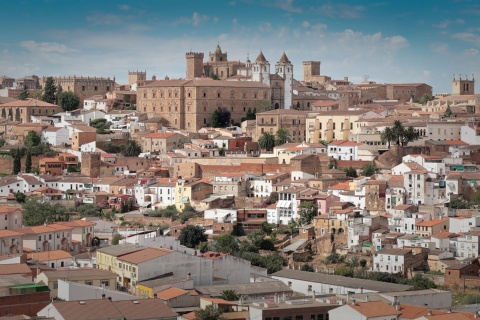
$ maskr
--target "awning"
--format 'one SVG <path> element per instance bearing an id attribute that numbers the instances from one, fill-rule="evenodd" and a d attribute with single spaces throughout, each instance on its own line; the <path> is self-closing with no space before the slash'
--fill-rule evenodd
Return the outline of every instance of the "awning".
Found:
<path id="1" fill-rule="evenodd" d="M 189 202 L 189 197 L 188 196 L 184 196 L 181 198 L 181 202 L 184 203 Z"/>
<path id="2" fill-rule="evenodd" d="M 149 207 L 151 204 L 151 202 L 142 202 L 144 203 L 139 203 L 139 206 L 142 207 Z"/>
<path id="3" fill-rule="evenodd" d="M 281 200 L 283 201 L 279 201 L 277 205 L 277 208 L 290 208 L 291 206 L 291 201 Z"/>

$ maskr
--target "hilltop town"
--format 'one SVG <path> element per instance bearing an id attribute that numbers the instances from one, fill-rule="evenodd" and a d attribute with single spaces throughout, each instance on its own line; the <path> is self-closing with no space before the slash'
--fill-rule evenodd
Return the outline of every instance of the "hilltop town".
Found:
<path id="1" fill-rule="evenodd" d="M 128 71 L 128 83 L 117 83 L 115 78 L 87 75 L 0 77 L 0 319 L 256 319 L 268 320 L 407 319 L 473 319 L 479 316 L 475 303 L 480 282 L 480 103 L 473 76 L 453 76 L 451 93 L 434 93 L 427 83 L 378 83 L 365 79 L 360 84 L 322 74 L 320 61 L 306 61 L 295 67 L 284 52 L 269 58 L 260 51 L 254 60 L 231 60 L 218 44 L 211 53 L 186 52 L 184 79 L 147 77 L 147 71 Z M 303 68 L 303 79 L 294 79 L 294 68 Z"/>

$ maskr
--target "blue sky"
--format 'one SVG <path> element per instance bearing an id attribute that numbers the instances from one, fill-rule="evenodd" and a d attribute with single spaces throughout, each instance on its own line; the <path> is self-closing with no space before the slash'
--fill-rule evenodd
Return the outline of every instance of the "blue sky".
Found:
<path id="1" fill-rule="evenodd" d="M 191 50 L 207 54 L 219 44 L 228 54 L 229 60 L 246 60 L 247 53 L 253 61 L 261 49 L 273 66 L 284 50 L 294 65 L 295 78 L 302 80 L 302 60 L 321 60 L 321 73 L 336 78 L 347 76 L 355 83 L 361 82 L 364 77 L 380 83 L 425 82 L 433 86 L 435 92 L 451 92 L 452 74 L 475 74 L 480 78 L 480 2 L 464 0 L 326 1 L 285 0 L 179 1 L 109 1 L 20 0 L 1 3 L 0 13 L 0 74 L 17 77 L 33 74 L 61 76 L 74 75 L 116 77 L 117 82 L 126 83 L 128 70 L 146 70 L 149 78 L 155 74 L 159 80 L 167 75 L 171 78 L 185 77 L 185 52 Z"/>

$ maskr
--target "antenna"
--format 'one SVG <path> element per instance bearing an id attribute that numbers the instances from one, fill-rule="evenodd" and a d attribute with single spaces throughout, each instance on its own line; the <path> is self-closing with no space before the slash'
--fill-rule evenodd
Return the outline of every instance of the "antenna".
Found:
<path id="1" fill-rule="evenodd" d="M 362 76 L 362 80 L 364 83 L 368 83 L 369 77 L 369 75 L 364 75 Z"/>

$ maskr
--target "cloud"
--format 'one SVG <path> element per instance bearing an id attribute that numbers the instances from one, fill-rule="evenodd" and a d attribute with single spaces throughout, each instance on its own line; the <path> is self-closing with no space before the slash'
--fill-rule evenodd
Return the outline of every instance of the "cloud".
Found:
<path id="1" fill-rule="evenodd" d="M 276 0 L 272 5 L 272 6 L 280 9 L 290 13 L 300 13 L 303 11 L 301 7 L 298 7 L 294 5 L 294 0 Z"/>
<path id="2" fill-rule="evenodd" d="M 62 44 L 50 42 L 36 42 L 32 40 L 27 40 L 29 41 L 24 41 L 20 42 L 20 46 L 27 50 L 31 52 L 42 53 L 57 53 L 62 54 L 77 51 Z"/>
<path id="3" fill-rule="evenodd" d="M 94 13 L 86 17 L 87 22 L 91 24 L 98 25 L 116 25 L 124 23 L 127 18 L 121 15 L 119 15 L 108 13 Z"/>
<path id="4" fill-rule="evenodd" d="M 449 47 L 450 46 L 446 43 L 433 43 L 429 46 L 432 51 L 436 53 L 445 53 L 448 51 Z"/>
<path id="5" fill-rule="evenodd" d="M 123 11 L 127 11 L 131 9 L 131 7 L 130 6 L 126 4 L 123 4 L 118 6 L 119 10 Z"/>
<path id="6" fill-rule="evenodd" d="M 264 33 L 268 33 L 272 31 L 272 27 L 271 23 L 267 22 L 262 24 L 258 27 L 258 28 L 260 32 Z"/>
<path id="7" fill-rule="evenodd" d="M 452 36 L 453 38 L 466 42 L 473 43 L 476 45 L 480 46 L 480 35 L 476 34 L 472 32 L 464 32 L 462 33 L 457 33 Z"/>
<path id="8" fill-rule="evenodd" d="M 438 24 L 434 24 L 433 27 L 440 28 L 440 29 L 444 29 L 452 25 L 457 24 L 463 24 L 466 22 L 462 19 L 459 18 L 455 20 L 443 20 L 439 23 Z"/>
<path id="9" fill-rule="evenodd" d="M 194 26 L 198 26 L 202 23 L 210 20 L 210 17 L 206 15 L 199 14 L 198 12 L 194 12 L 191 17 L 181 17 L 172 22 L 175 25 L 186 24 L 190 24 Z"/>
<path id="10" fill-rule="evenodd" d="M 358 6 L 353 6 L 348 4 L 336 3 L 329 3 L 321 6 L 312 8 L 311 11 L 314 11 L 332 18 L 338 18 L 357 19 L 363 17 L 365 12 L 365 7 L 357 5 Z"/>
<path id="11" fill-rule="evenodd" d="M 479 54 L 479 50 L 478 50 L 474 48 L 471 48 L 467 49 L 463 51 L 463 55 L 468 56 L 478 56 Z"/>
<path id="12" fill-rule="evenodd" d="M 396 50 L 408 46 L 409 44 L 408 40 L 405 37 L 401 36 L 392 36 L 394 37 L 385 38 L 385 39 L 389 45 L 390 45 Z"/>
<path id="13" fill-rule="evenodd" d="M 311 24 L 307 21 L 304 21 L 303 20 L 302 25 L 304 28 L 308 28 L 310 25 Z"/>

